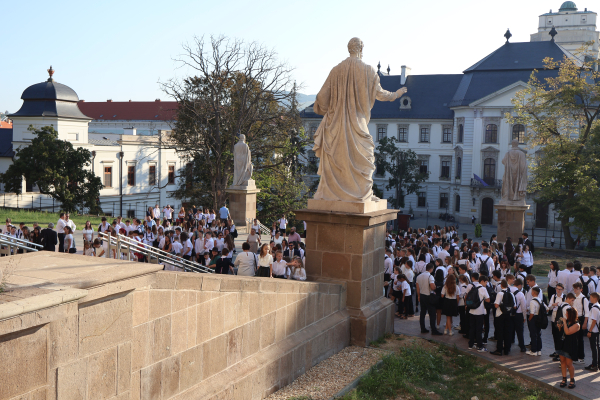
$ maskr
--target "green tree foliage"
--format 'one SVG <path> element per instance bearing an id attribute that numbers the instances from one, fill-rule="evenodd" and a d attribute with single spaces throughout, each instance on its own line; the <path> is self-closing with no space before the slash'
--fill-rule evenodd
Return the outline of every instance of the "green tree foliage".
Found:
<path id="1" fill-rule="evenodd" d="M 197 74 L 181 80 L 170 80 L 162 85 L 163 90 L 178 102 L 177 118 L 169 144 L 190 161 L 190 166 L 181 171 L 185 176 L 175 193 L 175 197 L 216 209 L 223 205 L 227 197 L 225 190 L 233 181 L 233 148 L 240 134 L 244 134 L 252 155 L 255 179 L 261 192 L 258 199 L 265 202 L 264 210 L 274 210 L 281 200 L 267 197 L 272 196 L 280 197 L 284 188 L 287 200 L 291 204 L 305 197 L 307 191 L 298 180 L 302 173 L 300 159 L 307 140 L 301 129 L 301 122 L 296 106 L 296 91 L 291 76 L 291 68 L 277 60 L 276 54 L 255 43 L 246 44 L 240 41 L 221 37 L 212 37 L 208 44 L 201 38 L 196 38 L 192 46 L 184 46 L 184 54 L 179 61 Z M 264 211 L 268 214 L 274 211 Z"/>
<path id="2" fill-rule="evenodd" d="M 405 206 L 404 200 L 405 196 L 417 192 L 421 183 L 425 182 L 428 178 L 428 174 L 420 172 L 420 167 L 416 152 L 409 149 L 404 150 L 397 147 L 396 143 L 396 138 L 384 138 L 380 140 L 375 153 L 377 171 L 386 172 L 390 174 L 386 188 L 388 190 L 394 190 L 395 195 L 389 199 L 393 207 L 402 208 Z"/>
<path id="3" fill-rule="evenodd" d="M 600 189 L 599 185 L 600 171 L 600 74 L 595 71 L 597 61 L 582 62 L 566 57 L 562 60 L 544 59 L 545 68 L 557 71 L 558 75 L 552 78 L 540 79 L 537 71 L 533 71 L 528 84 L 528 88 L 518 92 L 513 101 L 517 115 L 511 118 L 513 123 L 521 123 L 528 127 L 527 136 L 527 146 L 537 151 L 529 164 L 530 177 L 528 191 L 535 194 L 537 201 L 544 203 L 553 203 L 559 216 L 567 247 L 573 249 L 577 239 L 595 236 L 600 222 Z"/>
<path id="4" fill-rule="evenodd" d="M 51 126 L 46 126 L 37 130 L 32 127 L 28 129 L 35 134 L 30 145 L 26 147 L 17 149 L 13 163 L 4 174 L 0 174 L 0 179 L 4 185 L 7 192 L 21 193 L 23 176 L 29 183 L 36 185 L 41 193 L 49 195 L 62 204 L 62 208 L 66 211 L 75 211 L 77 207 L 83 206 L 93 212 L 99 212 L 98 199 L 102 184 L 100 178 L 96 176 L 88 169 L 91 165 L 91 152 L 83 148 L 74 148 L 70 142 L 58 139 L 58 132 Z"/>

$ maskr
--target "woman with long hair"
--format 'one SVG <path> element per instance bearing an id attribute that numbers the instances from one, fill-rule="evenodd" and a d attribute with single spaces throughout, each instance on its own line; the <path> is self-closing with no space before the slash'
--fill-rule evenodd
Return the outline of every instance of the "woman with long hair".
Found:
<path id="1" fill-rule="evenodd" d="M 269 251 L 269 244 L 263 244 L 260 249 L 260 253 L 258 259 L 258 267 L 257 276 L 264 277 L 272 277 L 272 268 L 273 258 Z"/>
<path id="2" fill-rule="evenodd" d="M 548 275 L 549 281 L 547 290 L 548 292 L 548 297 L 549 299 L 554 295 L 556 294 L 556 286 L 558 282 L 557 279 L 557 275 L 560 270 L 558 263 L 555 261 L 551 261 L 550 264 L 550 269 L 548 273 Z"/>
<path id="3" fill-rule="evenodd" d="M 82 231 L 84 240 L 88 241 L 90 243 L 94 242 L 93 241 L 93 235 L 94 231 L 91 225 L 91 223 L 89 220 L 85 222 L 85 225 Z"/>
<path id="4" fill-rule="evenodd" d="M 443 300 L 442 314 L 446 316 L 446 325 L 444 330 L 444 334 L 453 335 L 452 326 L 452 321 L 453 317 L 458 316 L 458 302 L 461 293 L 460 288 L 456 283 L 456 276 L 450 273 L 447 278 L 441 293 Z"/>
<path id="5" fill-rule="evenodd" d="M 562 317 L 557 323 L 557 327 L 563 336 L 562 344 L 561 348 L 556 350 L 556 352 L 560 358 L 562 376 L 562 380 L 560 387 L 567 387 L 567 369 L 570 375 L 570 382 L 568 386 L 569 390 L 575 388 L 575 373 L 573 364 L 573 360 L 578 360 L 578 347 L 577 336 L 576 334 L 581 328 L 578 321 L 578 314 L 575 308 L 571 307 L 566 310 L 566 315 Z"/>
<path id="6" fill-rule="evenodd" d="M 469 255 L 468 259 L 469 263 L 468 266 L 472 274 L 473 273 L 479 273 L 480 264 L 480 260 L 475 251 L 471 250 L 470 252 L 469 250 Z"/>

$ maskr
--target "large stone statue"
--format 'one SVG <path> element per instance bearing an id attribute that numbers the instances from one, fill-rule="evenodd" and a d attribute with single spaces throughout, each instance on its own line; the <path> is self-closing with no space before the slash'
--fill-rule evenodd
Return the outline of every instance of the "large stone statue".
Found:
<path id="1" fill-rule="evenodd" d="M 318 171 L 320 183 L 313 199 L 350 202 L 360 202 L 377 201 L 372 192 L 374 166 L 374 143 L 367 126 L 370 120 L 371 110 L 376 99 L 382 101 L 393 101 L 406 93 L 407 89 L 403 87 L 396 92 L 389 92 L 381 88 L 379 76 L 375 69 L 362 61 L 363 42 L 359 39 L 354 37 L 348 44 L 349 57 L 332 69 L 325 83 L 319 92 L 313 107 L 316 113 L 324 116 L 314 137 L 315 143 L 313 149 L 320 160 Z"/>
<path id="2" fill-rule="evenodd" d="M 239 142 L 234 145 L 234 169 L 233 186 L 247 186 L 249 180 L 251 180 L 253 170 L 253 166 L 251 162 L 251 153 L 248 146 L 245 142 L 245 135 L 241 134 Z"/>
<path id="3" fill-rule="evenodd" d="M 518 140 L 512 140 L 512 147 L 505 155 L 502 161 L 505 167 L 502 185 L 502 196 L 500 204 L 513 205 L 525 205 L 525 198 L 527 187 L 527 162 L 525 153 L 518 148 Z"/>

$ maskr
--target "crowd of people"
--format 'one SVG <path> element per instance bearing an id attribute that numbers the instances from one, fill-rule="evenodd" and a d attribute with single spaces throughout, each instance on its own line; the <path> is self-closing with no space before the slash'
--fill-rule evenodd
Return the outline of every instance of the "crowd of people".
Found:
<path id="1" fill-rule="evenodd" d="M 599 290 L 600 268 L 584 267 L 577 261 L 569 262 L 563 271 L 555 260 L 550 263 L 549 280 L 547 296 L 536 283 L 536 277 L 532 274 L 534 246 L 524 232 L 515 244 L 509 237 L 504 243 L 498 243 L 494 234 L 489 241 L 478 242 L 458 233 L 454 227 L 444 228 L 436 226 L 387 235 L 384 271 L 384 292 L 397 306 L 396 316 L 405 320 L 419 312 L 421 334 L 454 335 L 454 329 L 468 341 L 468 349 L 487 353 L 488 340 L 496 340 L 497 346 L 492 355 L 505 356 L 510 354 L 512 345 L 516 343 L 520 351 L 532 356 L 541 356 L 542 332 L 550 331 L 554 345 L 553 360 L 560 363 L 563 378 L 560 387 L 575 388 L 574 363 L 585 364 L 585 342 L 589 341 L 592 361 L 584 370 L 598 372 L 600 347 L 598 323 L 600 318 Z M 529 344 L 525 344 L 525 324 L 529 334 Z M 491 322 L 494 328 L 494 337 L 489 336 Z M 453 325 L 454 318 L 458 318 L 458 325 Z M 425 322 L 429 315 L 429 330 Z M 567 385 L 567 370 L 571 379 Z M 442 315 L 445 319 L 442 327 Z"/>

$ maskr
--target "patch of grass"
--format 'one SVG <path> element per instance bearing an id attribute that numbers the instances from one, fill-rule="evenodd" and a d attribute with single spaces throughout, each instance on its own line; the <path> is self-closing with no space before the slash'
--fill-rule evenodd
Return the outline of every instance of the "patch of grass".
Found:
<path id="1" fill-rule="evenodd" d="M 385 357 L 381 365 L 372 369 L 361 380 L 356 389 L 342 398 L 344 400 L 392 400 L 401 394 L 404 399 L 408 395 L 416 400 L 432 398 L 454 400 L 462 400 L 477 396 L 481 399 L 492 399 L 506 400 L 525 399 L 532 400 L 551 399 L 558 400 L 556 396 L 532 384 L 525 384 L 517 378 L 494 368 L 493 364 L 484 362 L 475 356 L 460 354 L 457 350 L 443 345 L 438 345 L 428 348 L 424 346 L 414 345 L 398 349 L 395 353 Z"/>
<path id="2" fill-rule="evenodd" d="M 385 333 L 385 334 L 377 339 L 377 340 L 370 342 L 370 346 L 373 347 L 379 347 L 386 342 L 387 339 L 391 338 L 391 334 L 389 333 Z"/>
<path id="3" fill-rule="evenodd" d="M 312 400 L 312 397 L 310 396 L 292 396 L 294 397 L 290 397 L 286 400 Z"/>
<path id="4" fill-rule="evenodd" d="M 0 223 L 2 226 L 3 231 L 5 218 L 11 218 L 13 224 L 17 226 L 22 222 L 31 227 L 33 222 L 36 222 L 43 228 L 47 227 L 47 224 L 51 222 L 56 225 L 60 214 L 57 213 L 23 210 L 17 210 L 0 208 Z M 85 221 L 89 220 L 95 229 L 101 222 L 101 217 L 96 216 L 78 215 L 71 213 L 70 217 L 76 225 L 78 230 L 82 229 L 85 225 Z M 108 222 L 112 222 L 111 217 Z"/>
<path id="5" fill-rule="evenodd" d="M 552 254 L 547 254 L 542 251 L 537 251 L 533 253 L 534 263 L 532 270 L 533 275 L 540 276 L 547 276 L 550 269 L 550 261 L 555 261 L 558 263 L 561 270 L 566 268 L 566 263 L 578 260 L 581 262 L 583 267 L 588 266 L 597 266 L 600 264 L 600 260 L 592 258 L 581 257 L 577 257 L 569 255 L 565 255 L 564 257 Z"/>

